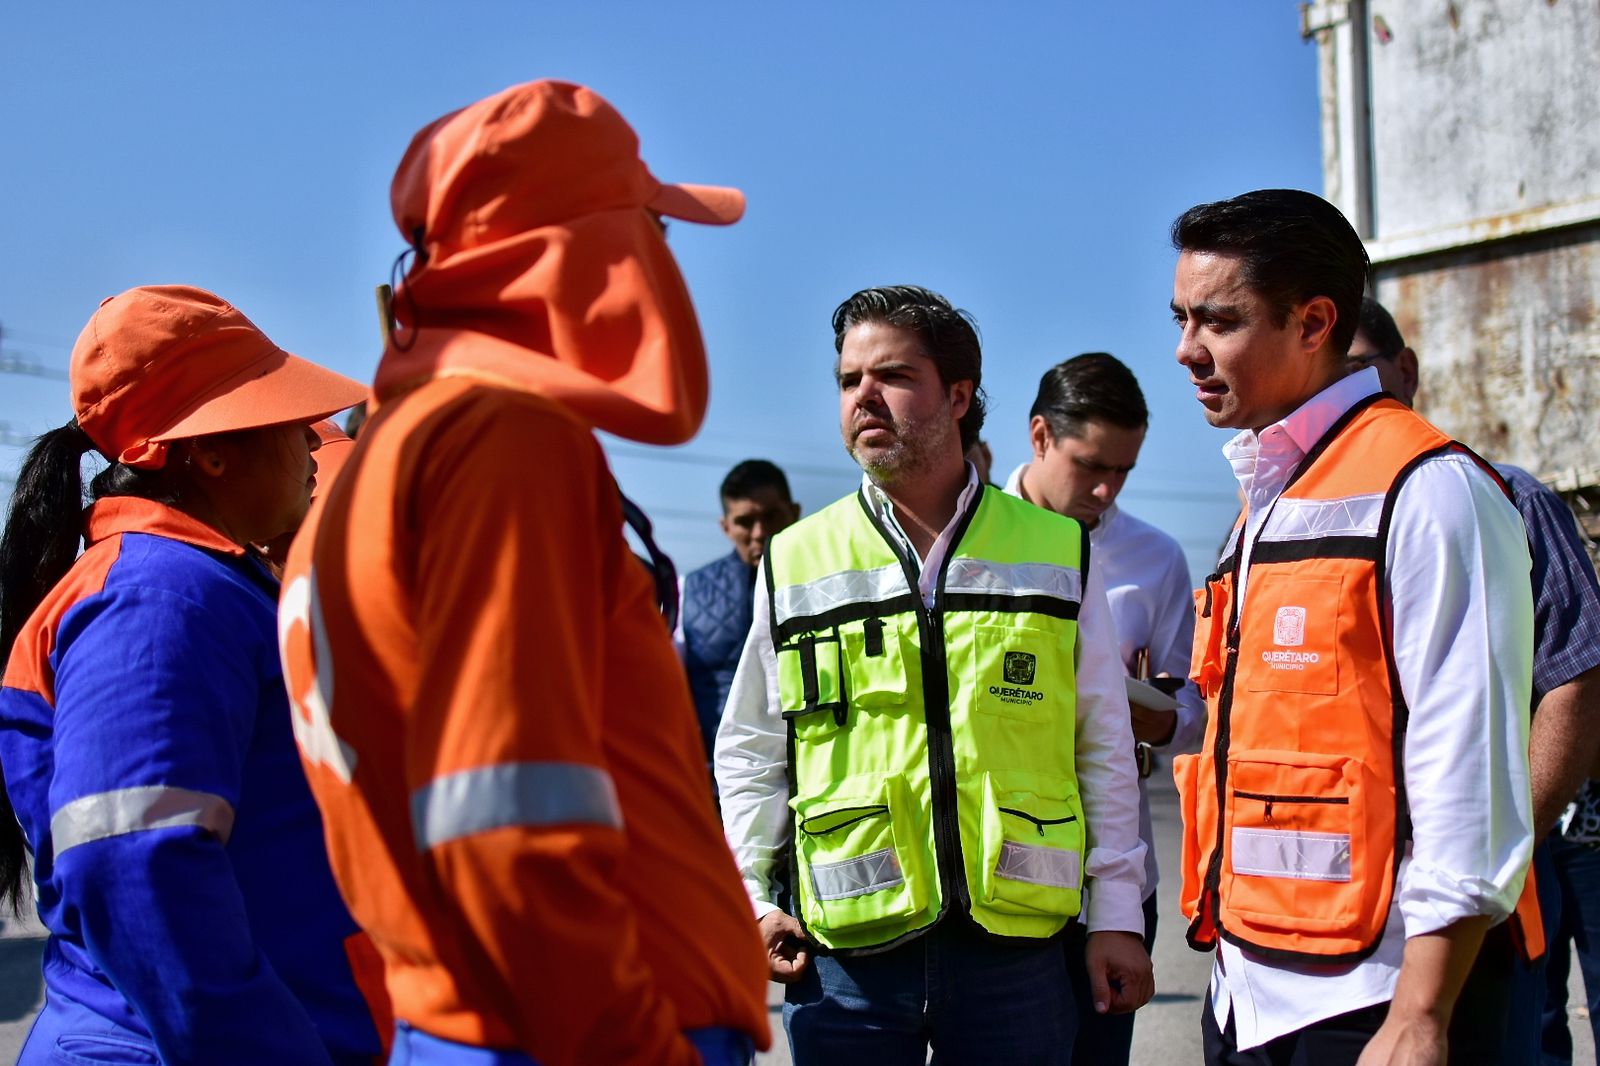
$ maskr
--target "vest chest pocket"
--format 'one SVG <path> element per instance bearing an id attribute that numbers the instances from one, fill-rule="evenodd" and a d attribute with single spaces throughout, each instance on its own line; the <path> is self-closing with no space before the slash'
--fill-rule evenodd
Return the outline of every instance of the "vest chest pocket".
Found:
<path id="1" fill-rule="evenodd" d="M 974 627 L 970 673 L 974 689 L 974 705 L 978 712 L 1033 722 L 1058 720 L 1065 713 L 1065 721 L 1072 722 L 1073 694 L 1072 645 L 1060 634 L 1039 628 L 979 624 Z"/>
<path id="2" fill-rule="evenodd" d="M 905 632 L 903 617 L 873 618 L 841 625 L 839 633 L 846 676 L 845 688 L 847 700 L 852 709 L 867 710 L 897 707 L 905 703 L 908 691 L 921 691 L 920 659 L 914 642 Z"/>
<path id="3" fill-rule="evenodd" d="M 804 633 L 777 649 L 778 676 L 782 716 L 792 722 L 797 740 L 815 740 L 839 731 L 846 721 L 847 707 L 844 686 L 844 661 L 838 629 L 814 633 Z"/>
<path id="4" fill-rule="evenodd" d="M 999 914 L 1065 917 L 1077 914 L 1081 906 L 1083 834 L 1082 807 L 1072 782 L 1039 774 L 995 771 L 985 775 L 982 817 L 982 866 L 979 872 L 979 900 L 984 908 Z"/>
<path id="5" fill-rule="evenodd" d="M 796 826 L 795 845 L 800 866 L 798 891 L 802 915 L 808 925 L 824 931 L 852 930 L 914 916 L 928 906 L 928 886 L 916 842 L 926 837 L 900 776 L 881 777 L 876 788 L 850 788 L 822 797 L 795 800 Z"/>
<path id="6" fill-rule="evenodd" d="M 1338 576 L 1295 575 L 1264 569 L 1251 572 L 1244 604 L 1246 623 L 1259 631 L 1243 637 L 1249 651 L 1240 657 L 1239 677 L 1247 690 L 1333 695 L 1339 692 L 1339 647 L 1343 584 Z"/>

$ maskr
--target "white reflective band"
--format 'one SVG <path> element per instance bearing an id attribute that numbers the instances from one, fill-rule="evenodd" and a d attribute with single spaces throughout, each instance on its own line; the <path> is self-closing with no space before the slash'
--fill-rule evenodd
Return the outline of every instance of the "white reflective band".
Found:
<path id="1" fill-rule="evenodd" d="M 1006 564 L 969 558 L 956 558 L 949 563 L 944 588 L 946 593 L 968 593 L 1025 596 L 1043 595 L 1073 602 L 1081 602 L 1081 576 L 1076 568 L 1043 563 L 1026 563 Z"/>
<path id="2" fill-rule="evenodd" d="M 140 786 L 89 795 L 67 803 L 53 814 L 50 825 L 56 857 L 76 846 L 109 837 L 169 827 L 196 827 L 211 833 L 226 844 L 234 821 L 234 810 L 226 800 L 214 794 L 167 786 Z"/>
<path id="3" fill-rule="evenodd" d="M 1238 549 L 1243 528 L 1243 525 L 1236 524 L 1230 532 L 1219 557 L 1219 562 L 1229 560 Z"/>
<path id="4" fill-rule="evenodd" d="M 414 841 L 419 852 L 468 835 L 506 826 L 598 825 L 618 829 L 623 826 L 620 808 L 611 775 L 596 766 L 556 762 L 524 762 L 500 764 L 448 775 L 412 792 L 411 803 Z"/>
<path id="5" fill-rule="evenodd" d="M 892 847 L 851 859 L 833 863 L 813 864 L 810 868 L 816 897 L 820 900 L 832 900 L 856 897 L 904 884 L 902 869 Z"/>
<path id="6" fill-rule="evenodd" d="M 1385 498 L 1383 493 L 1326 500 L 1311 500 L 1280 497 L 1268 517 L 1260 537 L 1260 542 L 1312 540 L 1333 537 L 1377 537 Z"/>
<path id="7" fill-rule="evenodd" d="M 1041 845 L 1033 845 L 1004 840 L 995 875 L 1011 880 L 1067 889 L 1081 888 L 1081 857 L 1077 852 Z"/>
<path id="8" fill-rule="evenodd" d="M 774 592 L 774 608 L 779 625 L 792 618 L 817 616 L 848 605 L 888 601 L 897 596 L 910 594 L 902 568 L 897 564 L 869 570 L 839 572 L 804 584 L 778 587 Z"/>
<path id="9" fill-rule="evenodd" d="M 1351 878 L 1351 838 L 1349 834 L 1244 828 L 1237 827 L 1232 830 L 1231 867 L 1236 874 L 1338 882 L 1348 882 Z"/>

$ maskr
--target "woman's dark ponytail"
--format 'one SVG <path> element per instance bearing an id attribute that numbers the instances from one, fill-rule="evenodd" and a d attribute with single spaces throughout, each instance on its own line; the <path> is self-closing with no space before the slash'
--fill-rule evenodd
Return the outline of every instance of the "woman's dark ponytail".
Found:
<path id="1" fill-rule="evenodd" d="M 23 625 L 53 586 L 68 572 L 77 556 L 81 533 L 81 514 L 84 504 L 81 468 L 83 456 L 95 446 L 75 420 L 38 438 L 22 465 L 0 540 L 0 664 L 6 663 Z M 0 905 L 19 915 L 27 864 L 26 843 L 12 809 L 0 769 Z"/>

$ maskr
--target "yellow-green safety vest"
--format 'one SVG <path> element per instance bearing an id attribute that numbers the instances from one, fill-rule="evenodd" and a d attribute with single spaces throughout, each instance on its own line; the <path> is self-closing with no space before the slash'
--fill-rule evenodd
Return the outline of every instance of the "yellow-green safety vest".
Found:
<path id="1" fill-rule="evenodd" d="M 925 931 L 952 910 L 999 937 L 1042 938 L 1058 933 L 1081 908 L 1085 831 L 1075 769 L 1075 650 L 1088 540 L 1080 523 L 986 487 L 963 510 L 930 610 L 918 594 L 919 561 L 881 525 L 861 492 L 839 501 L 777 535 L 768 545 L 766 569 L 782 711 L 788 725 L 793 887 L 800 919 L 811 937 L 830 950 L 880 949 Z"/>

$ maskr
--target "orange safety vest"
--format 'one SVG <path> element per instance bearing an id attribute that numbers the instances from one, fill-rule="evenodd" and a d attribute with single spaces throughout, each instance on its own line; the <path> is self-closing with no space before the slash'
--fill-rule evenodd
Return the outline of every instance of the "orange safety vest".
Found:
<path id="1" fill-rule="evenodd" d="M 1490 466 L 1397 401 L 1381 394 L 1356 405 L 1311 449 L 1271 510 L 1254 542 L 1243 612 L 1235 599 L 1246 518 L 1242 514 L 1215 573 L 1196 594 L 1198 620 L 1191 673 L 1211 711 L 1202 751 L 1173 760 L 1184 822 L 1181 901 L 1191 947 L 1210 951 L 1219 935 L 1266 958 L 1326 962 L 1359 960 L 1374 951 L 1382 937 L 1394 896 L 1400 854 L 1411 835 L 1401 762 L 1408 710 L 1397 680 L 1386 613 L 1386 541 L 1394 502 L 1405 479 L 1424 459 L 1449 451 L 1468 455 L 1505 488 Z M 1543 953 L 1543 938 L 1531 871 L 1512 927 L 1529 958 Z"/>

